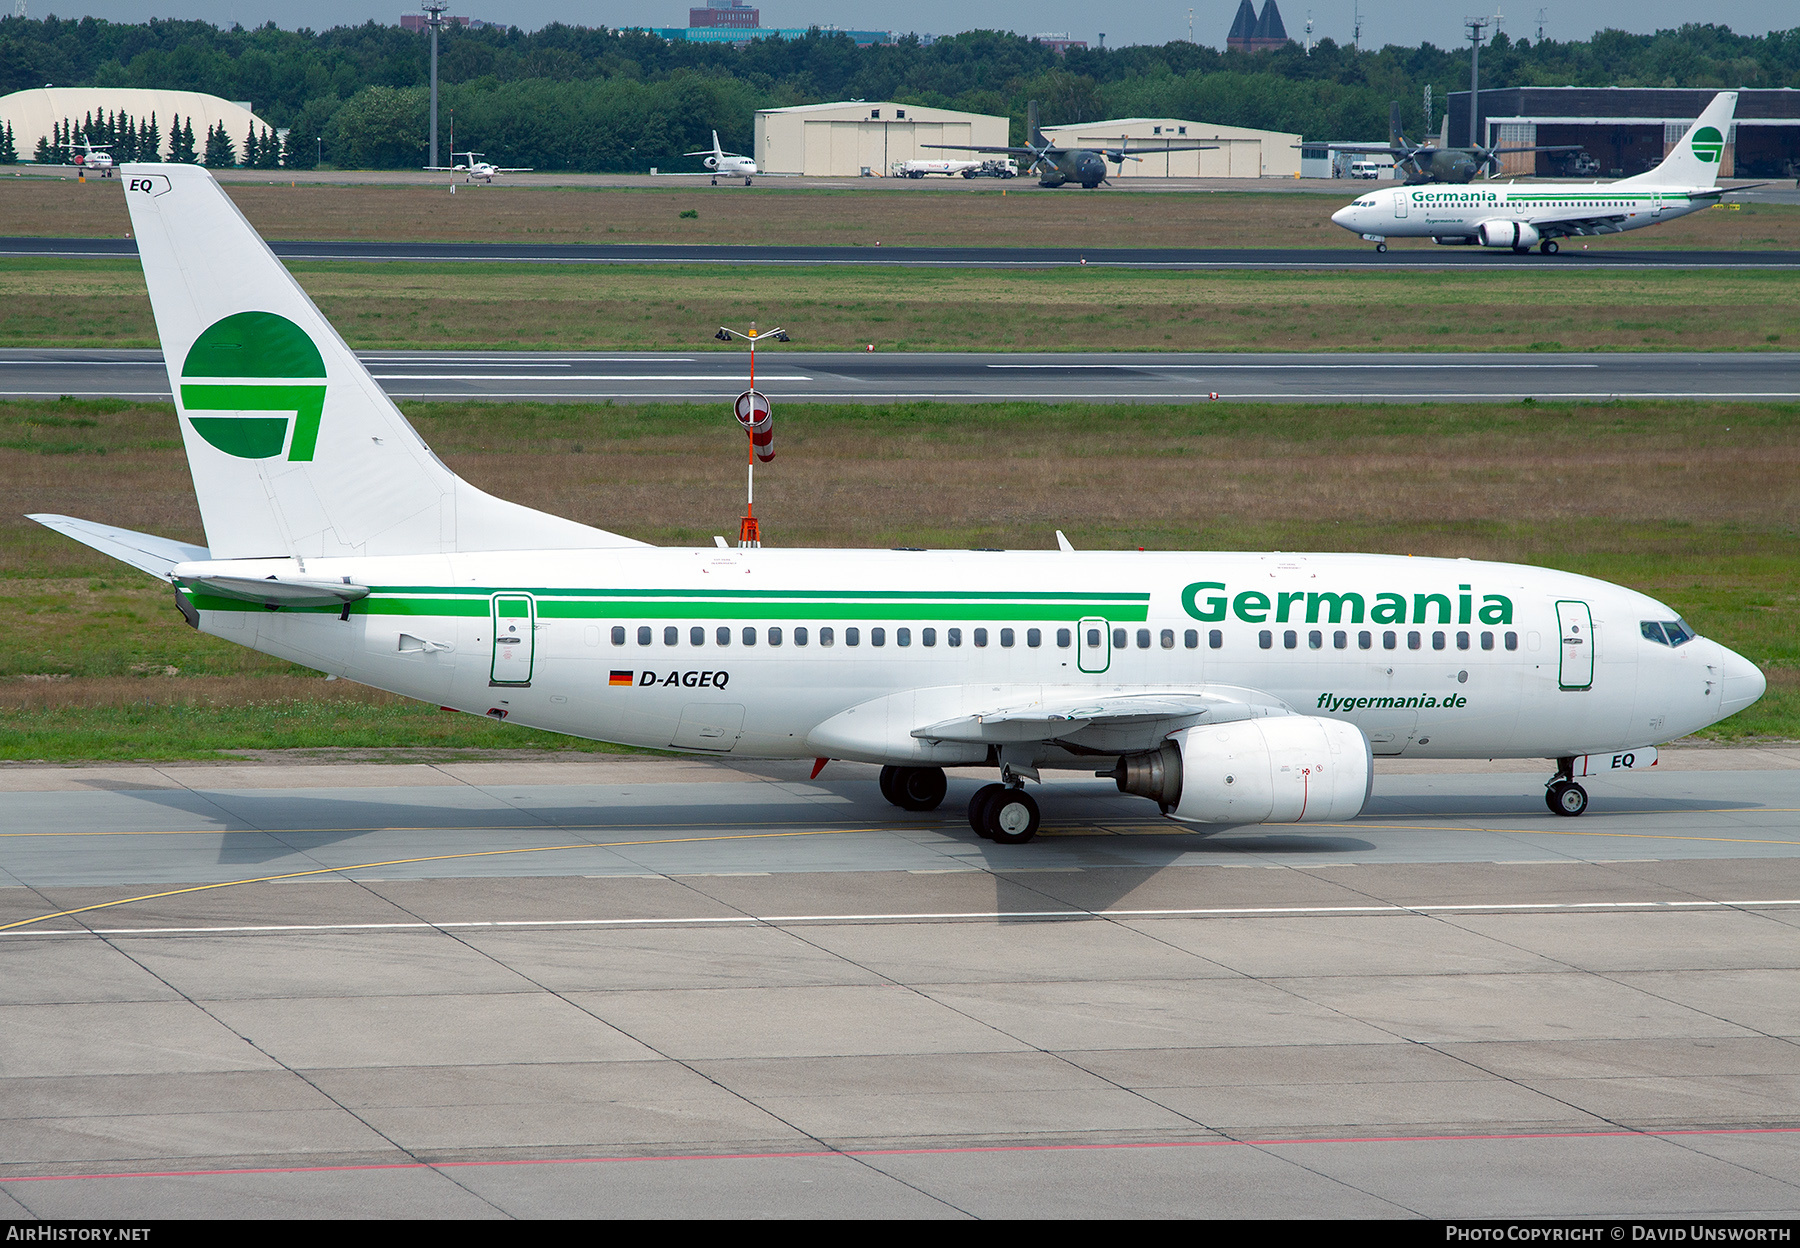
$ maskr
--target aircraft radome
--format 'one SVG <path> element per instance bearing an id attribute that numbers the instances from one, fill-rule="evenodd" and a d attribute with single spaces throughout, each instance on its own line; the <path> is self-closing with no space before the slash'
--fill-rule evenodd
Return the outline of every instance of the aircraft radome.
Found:
<path id="1" fill-rule="evenodd" d="M 1508 248 L 1522 255 L 1536 245 L 1542 254 L 1556 254 L 1560 238 L 1614 234 L 1659 224 L 1714 205 L 1724 195 L 1750 187 L 1716 188 L 1716 176 L 1738 96 L 1733 91 L 1718 93 L 1680 141 L 1656 167 L 1644 173 L 1610 183 L 1511 183 L 1458 186 L 1412 185 L 1368 192 L 1332 215 L 1332 222 L 1377 244 L 1377 251 L 1386 252 L 1389 237 L 1430 237 L 1442 244 Z"/>
<path id="2" fill-rule="evenodd" d="M 970 823 L 990 840 L 1018 844 L 1036 834 L 1039 808 L 1023 785 L 1051 768 L 1111 776 L 1176 819 L 1204 825 L 1344 821 L 1364 810 L 1376 756 L 1557 759 L 1546 797 L 1557 814 L 1578 815 L 1588 802 L 1579 777 L 1651 764 L 1656 744 L 1696 731 L 1754 702 L 1766 688 L 1760 671 L 1647 595 L 1575 574 L 1501 563 L 1354 554 L 1163 552 L 977 551 L 660 548 L 498 499 L 461 480 L 437 459 L 203 167 L 128 164 L 124 185 L 208 543 L 204 548 L 58 515 L 32 518 L 172 584 L 178 608 L 201 631 L 325 672 L 461 711 L 582 737 L 717 756 L 856 760 L 883 765 L 883 793 L 906 809 L 933 809 L 946 795 L 945 767 L 998 766 L 1004 779 L 977 792 Z"/>

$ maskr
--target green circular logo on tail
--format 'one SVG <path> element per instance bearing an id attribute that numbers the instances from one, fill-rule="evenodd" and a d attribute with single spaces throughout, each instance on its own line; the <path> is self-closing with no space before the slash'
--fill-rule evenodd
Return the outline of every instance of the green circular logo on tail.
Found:
<path id="1" fill-rule="evenodd" d="M 242 459 L 269 459 L 283 454 L 291 461 L 313 460 L 325 393 L 326 370 L 319 350 L 302 328 L 286 318 L 270 312 L 252 311 L 230 315 L 207 328 L 190 348 L 183 366 L 180 396 L 184 414 L 198 435 L 217 450 Z"/>
<path id="2" fill-rule="evenodd" d="M 1706 126 L 1697 130 L 1692 137 L 1691 144 L 1694 155 L 1703 162 L 1716 163 L 1720 160 L 1724 144 L 1722 133 L 1716 127 Z"/>

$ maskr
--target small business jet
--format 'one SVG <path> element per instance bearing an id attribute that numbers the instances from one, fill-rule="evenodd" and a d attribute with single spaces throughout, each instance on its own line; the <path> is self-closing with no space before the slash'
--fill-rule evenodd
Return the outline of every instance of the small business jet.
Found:
<path id="1" fill-rule="evenodd" d="M 487 186 L 492 184 L 494 177 L 508 173 L 533 171 L 532 167 L 499 167 L 480 159 L 485 153 L 470 152 L 452 152 L 453 162 L 457 156 L 467 157 L 466 163 L 449 166 L 433 166 L 423 167 L 428 171 L 439 171 L 462 172 L 466 174 L 465 183 L 471 183 L 480 178 Z"/>
<path id="2" fill-rule="evenodd" d="M 31 518 L 171 584 L 177 608 L 196 629 L 299 664 L 436 705 L 585 738 L 716 756 L 879 763 L 885 797 L 907 810 L 933 810 L 947 796 L 946 767 L 999 768 L 969 803 L 970 826 L 992 842 L 1018 845 L 1037 834 L 1040 808 L 1024 785 L 1054 768 L 1107 776 L 1174 819 L 1202 826 L 1347 821 L 1365 808 L 1376 756 L 1555 759 L 1545 798 L 1556 815 L 1578 816 L 1589 804 L 1580 777 L 1650 765 L 1656 747 L 1751 705 L 1766 689 L 1760 670 L 1645 594 L 1580 575 L 1513 564 L 1358 554 L 1073 551 L 978 551 L 662 548 L 493 497 L 458 477 L 439 460 L 203 167 L 133 163 L 124 167 L 127 200 L 205 531 L 205 547 L 59 515 Z"/>
<path id="3" fill-rule="evenodd" d="M 1613 234 L 1658 224 L 1715 205 L 1723 195 L 1750 187 L 1716 189 L 1716 176 L 1737 100 L 1734 91 L 1718 93 L 1683 137 L 1655 169 L 1613 183 L 1511 183 L 1490 186 L 1444 187 L 1410 185 L 1366 193 L 1331 216 L 1332 222 L 1375 243 L 1377 252 L 1387 252 L 1387 238 L 1431 237 L 1441 244 L 1507 248 L 1524 255 L 1535 245 L 1542 255 L 1556 254 L 1561 237 Z"/>
<path id="4" fill-rule="evenodd" d="M 701 156 L 705 158 L 703 164 L 713 174 L 712 183 L 716 186 L 719 174 L 734 177 L 743 175 L 745 186 L 752 185 L 752 176 L 758 174 L 759 170 L 752 158 L 738 154 L 723 151 L 716 130 L 713 130 L 713 148 L 684 154 L 686 156 Z"/>
<path id="5" fill-rule="evenodd" d="M 116 167 L 116 161 L 107 149 L 111 145 L 94 145 L 84 137 L 79 144 L 83 150 L 81 154 L 73 156 L 72 163 L 89 171 L 97 171 L 103 177 L 111 177 Z M 72 151 L 76 144 L 72 143 L 68 145 Z"/>

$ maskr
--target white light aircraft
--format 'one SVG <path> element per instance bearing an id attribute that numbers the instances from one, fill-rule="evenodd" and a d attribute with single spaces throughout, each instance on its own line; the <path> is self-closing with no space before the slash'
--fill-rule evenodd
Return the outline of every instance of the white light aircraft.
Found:
<path id="1" fill-rule="evenodd" d="M 1369 192 L 1332 215 L 1332 222 L 1387 250 L 1387 238 L 1431 237 L 1441 244 L 1508 248 L 1521 255 L 1536 245 L 1542 254 L 1556 254 L 1561 237 L 1613 234 L 1658 224 L 1715 205 L 1723 195 L 1750 187 L 1716 189 L 1715 181 L 1738 96 L 1733 92 L 1718 93 L 1672 151 L 1653 170 L 1611 183 L 1510 183 L 1503 185 L 1411 185 Z"/>
<path id="2" fill-rule="evenodd" d="M 883 794 L 905 809 L 933 809 L 946 796 L 946 766 L 999 767 L 1003 779 L 975 793 L 970 824 L 1001 844 L 1031 840 L 1040 816 L 1023 783 L 1052 768 L 1108 775 L 1176 819 L 1204 825 L 1342 821 L 1361 813 L 1372 787 L 1373 756 L 1557 759 L 1546 800 L 1558 815 L 1579 815 L 1587 803 L 1580 776 L 1652 763 L 1656 744 L 1696 731 L 1755 702 L 1766 686 L 1758 669 L 1645 594 L 1570 573 L 1498 563 L 1353 554 L 1074 552 L 1034 552 L 661 548 L 502 500 L 469 485 L 440 462 L 204 168 L 127 164 L 127 198 L 208 543 L 204 548 L 59 515 L 33 519 L 172 584 L 179 610 L 196 629 L 329 673 L 452 709 L 587 738 L 715 755 L 881 763 Z"/>
<path id="3" fill-rule="evenodd" d="M 713 182 L 716 186 L 718 174 L 744 177 L 746 186 L 752 185 L 752 176 L 758 174 L 759 170 L 752 158 L 738 154 L 723 151 L 716 130 L 713 130 L 713 148 L 687 153 L 683 155 L 705 157 L 703 164 L 713 175 Z"/>
<path id="4" fill-rule="evenodd" d="M 483 180 L 484 184 L 491 185 L 494 177 L 508 173 L 533 171 L 533 167 L 499 167 L 480 159 L 484 152 L 451 152 L 453 162 L 457 156 L 467 157 L 467 163 L 448 166 L 425 166 L 426 171 L 441 171 L 462 172 L 466 174 L 465 183 L 471 183 L 477 179 Z"/>

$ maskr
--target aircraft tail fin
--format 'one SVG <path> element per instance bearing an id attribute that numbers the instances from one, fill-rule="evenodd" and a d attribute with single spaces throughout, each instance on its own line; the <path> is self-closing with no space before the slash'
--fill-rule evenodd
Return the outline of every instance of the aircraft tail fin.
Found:
<path id="1" fill-rule="evenodd" d="M 1398 148 L 1406 146 L 1401 119 L 1401 107 L 1399 101 L 1390 101 L 1390 143 Z"/>
<path id="2" fill-rule="evenodd" d="M 1441 120 L 1438 145 L 1440 149 L 1446 149 L 1449 145 L 1448 141 L 1449 119 L 1447 111 Z"/>
<path id="3" fill-rule="evenodd" d="M 212 559 L 420 554 L 460 551 L 634 546 L 642 543 L 493 497 L 462 481 L 436 457 L 208 172 L 197 165 L 132 163 L 123 167 L 126 197 Z"/>
<path id="4" fill-rule="evenodd" d="M 1039 114 L 1037 101 L 1028 101 L 1028 143 L 1034 147 L 1041 147 L 1046 145 L 1039 126 Z"/>
<path id="5" fill-rule="evenodd" d="M 1714 186 L 1729 137 L 1737 98 L 1737 92 L 1719 92 L 1682 137 L 1655 168 L 1625 180 L 1632 185 L 1695 188 Z"/>

